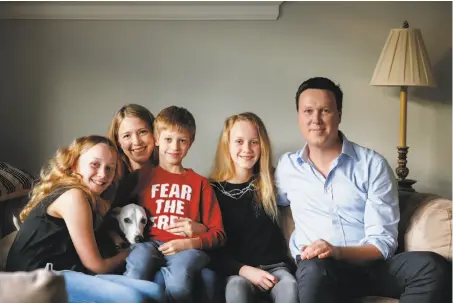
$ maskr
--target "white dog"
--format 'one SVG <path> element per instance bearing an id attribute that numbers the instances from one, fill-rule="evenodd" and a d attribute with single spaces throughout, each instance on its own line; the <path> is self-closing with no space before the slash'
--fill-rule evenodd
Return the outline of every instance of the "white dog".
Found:
<path id="1" fill-rule="evenodd" d="M 119 227 L 125 238 L 130 244 L 134 244 L 139 243 L 144 241 L 144 237 L 143 233 L 148 222 L 147 214 L 144 208 L 136 204 L 129 204 L 122 207 L 113 209 L 112 213 L 118 221 Z"/>
<path id="2" fill-rule="evenodd" d="M 119 208 L 112 209 L 112 216 L 117 220 L 120 231 L 124 234 L 123 237 L 131 244 L 139 243 L 144 241 L 144 234 L 145 228 L 148 222 L 147 214 L 144 208 L 136 204 L 129 204 Z M 0 269 L 4 268 L 9 250 L 21 225 L 17 217 L 13 215 L 13 222 L 17 230 L 0 240 Z"/>

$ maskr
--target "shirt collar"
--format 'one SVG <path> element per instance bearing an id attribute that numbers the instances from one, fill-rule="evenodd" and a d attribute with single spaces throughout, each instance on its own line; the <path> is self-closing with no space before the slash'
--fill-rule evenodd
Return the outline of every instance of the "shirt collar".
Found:
<path id="1" fill-rule="evenodd" d="M 344 154 L 350 157 L 355 160 L 357 160 L 357 156 L 352 144 L 341 131 L 339 131 L 339 135 L 342 140 L 342 149 L 340 157 Z M 306 143 L 303 148 L 297 153 L 297 160 L 300 165 L 304 163 L 308 163 L 309 160 L 308 155 L 308 146 Z"/>

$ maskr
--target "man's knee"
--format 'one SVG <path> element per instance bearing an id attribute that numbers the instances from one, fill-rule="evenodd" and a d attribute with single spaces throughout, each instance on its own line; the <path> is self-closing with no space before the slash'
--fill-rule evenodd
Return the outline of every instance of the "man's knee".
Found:
<path id="1" fill-rule="evenodd" d="M 419 275 L 422 275 L 425 279 L 429 279 L 436 283 L 437 285 L 442 286 L 448 283 L 448 279 L 451 274 L 451 270 L 449 271 L 449 266 L 447 261 L 443 257 L 436 253 L 432 252 L 410 252 L 411 256 L 411 267 L 415 269 Z"/>
<path id="2" fill-rule="evenodd" d="M 312 283 L 317 284 L 322 282 L 330 278 L 328 274 L 328 267 L 332 260 L 327 259 L 323 259 L 313 258 L 314 259 L 304 260 L 300 261 L 297 265 L 296 278 L 299 283 L 303 281 L 307 283 Z"/>

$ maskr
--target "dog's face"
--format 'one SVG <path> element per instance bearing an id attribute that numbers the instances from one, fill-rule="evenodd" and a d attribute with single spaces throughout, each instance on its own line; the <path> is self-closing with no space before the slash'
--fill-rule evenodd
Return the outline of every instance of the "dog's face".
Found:
<path id="1" fill-rule="evenodd" d="M 148 221 L 146 212 L 144 208 L 138 205 L 134 204 L 129 204 L 119 209 L 115 209 L 115 216 L 119 224 L 120 229 L 124 234 L 129 243 L 132 244 L 143 242 L 144 240 L 143 232 Z"/>

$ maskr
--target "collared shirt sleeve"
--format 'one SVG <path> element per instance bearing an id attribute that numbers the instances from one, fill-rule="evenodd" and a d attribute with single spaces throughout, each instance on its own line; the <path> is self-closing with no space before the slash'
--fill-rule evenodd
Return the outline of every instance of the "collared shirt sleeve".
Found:
<path id="1" fill-rule="evenodd" d="M 393 256 L 398 246 L 398 225 L 400 218 L 398 192 L 396 180 L 390 167 L 384 158 L 378 158 L 370 168 L 368 194 L 365 207 L 364 221 L 365 225 L 365 238 L 360 241 L 360 245 L 371 244 L 377 247 L 380 250 L 385 260 Z"/>
<path id="2" fill-rule="evenodd" d="M 277 205 L 285 207 L 290 205 L 290 202 L 287 197 L 287 193 L 284 187 L 285 181 L 285 176 L 289 167 L 288 166 L 288 154 L 283 154 L 280 158 L 276 168 L 274 176 L 276 188 L 277 190 Z"/>

